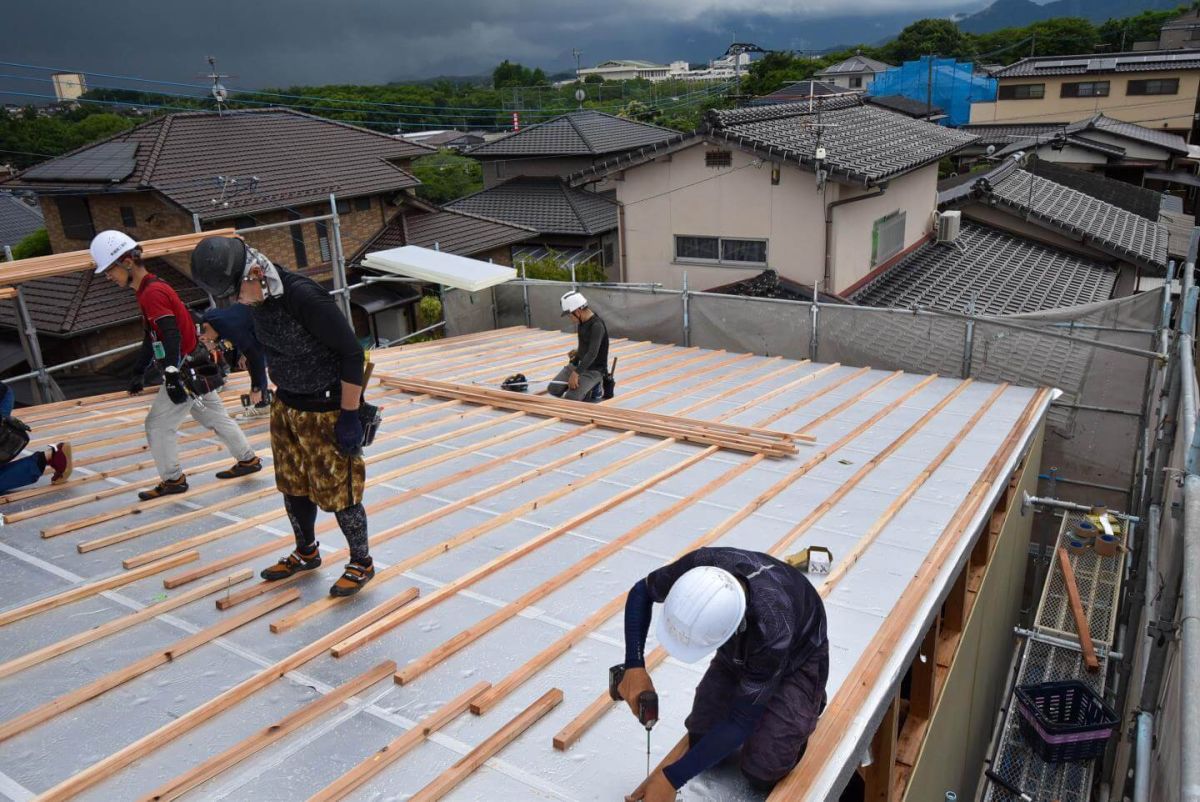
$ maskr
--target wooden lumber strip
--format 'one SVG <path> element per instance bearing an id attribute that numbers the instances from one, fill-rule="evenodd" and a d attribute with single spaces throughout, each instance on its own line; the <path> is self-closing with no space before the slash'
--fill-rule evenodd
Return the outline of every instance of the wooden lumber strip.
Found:
<path id="1" fill-rule="evenodd" d="M 0 274 L 0 282 L 6 285 L 13 285 L 40 278 L 68 274 L 94 268 L 94 263 L 88 250 L 75 251 L 17 260 Z M 147 240 L 139 242 L 145 259 L 190 252 L 205 238 L 217 236 L 224 237 L 235 235 L 235 229 L 227 228 Z"/>
<path id="2" fill-rule="evenodd" d="M 278 721 L 262 729 L 164 784 L 141 798 L 141 802 L 164 802 L 175 799 L 241 762 L 323 715 L 335 709 L 348 699 L 362 692 L 395 670 L 396 664 L 389 659 L 353 678 Z"/>
<path id="3" fill-rule="evenodd" d="M 633 429 L 639 433 L 670 437 L 685 441 L 780 457 L 796 454 L 796 448 L 793 436 L 785 433 L 688 419 L 632 409 L 624 410 L 615 406 L 604 407 L 548 397 L 531 398 L 523 394 L 424 379 L 384 376 L 380 381 L 386 386 L 413 392 L 420 392 L 543 415 L 551 415 L 576 422 L 589 423 L 620 430 Z"/>
<path id="4" fill-rule="evenodd" d="M 0 627 L 33 615 L 71 603 L 128 584 L 164 571 L 199 559 L 199 552 L 189 551 L 145 566 L 134 571 L 130 571 L 73 587 L 55 594 L 0 613 Z"/>
<path id="5" fill-rule="evenodd" d="M 216 623 L 180 640 L 129 665 L 109 673 L 83 686 L 0 724 L 0 743 L 154 669 L 178 658 L 216 638 L 220 637 L 269 612 L 298 599 L 298 589 L 290 589 L 237 614 L 221 619 Z"/>
<path id="6" fill-rule="evenodd" d="M 489 683 L 481 681 L 457 696 L 364 760 L 311 797 L 307 802 L 337 802 L 377 775 L 387 767 L 419 745 L 432 734 L 463 713 L 473 699 L 490 687 Z"/>
<path id="7" fill-rule="evenodd" d="M 1045 401 L 1048 390 L 1038 390 L 1032 397 L 954 515 L 881 627 L 847 677 L 819 720 L 802 761 L 774 790 L 768 800 L 782 802 L 802 797 L 815 783 L 818 775 L 831 760 L 843 734 L 853 730 L 853 724 L 869 694 L 875 690 L 877 676 L 899 648 L 899 639 L 917 617 L 918 607 L 930 592 L 933 580 L 950 557 L 976 512 L 986 503 L 989 490 L 1008 460 L 1020 446 L 1020 439 Z"/>
<path id="8" fill-rule="evenodd" d="M 563 699 L 562 691 L 553 687 L 518 715 L 511 720 L 427 785 L 411 798 L 410 802 L 434 802 L 441 799 L 489 759 L 497 754 L 558 705 Z"/>
<path id="9" fill-rule="evenodd" d="M 38 802 L 58 802 L 67 800 L 96 785 L 135 761 L 148 755 L 242 701 L 320 654 L 346 635 L 412 601 L 420 594 L 417 588 L 409 588 L 281 660 L 267 667 L 203 704 L 188 711 L 177 718 L 61 782 L 37 797 Z"/>
<path id="10" fill-rule="evenodd" d="M 253 573 L 250 569 L 244 569 L 226 577 L 181 593 L 171 598 L 53 643 L 0 664 L 0 678 L 6 677 L 82 646 L 96 641 L 173 610 L 216 592 L 227 589 L 250 578 Z"/>
<path id="11" fill-rule="evenodd" d="M 1065 549 L 1059 545 L 1057 551 L 1058 559 L 1062 573 L 1072 615 L 1076 628 L 1086 670 L 1091 673 L 1099 672 L 1100 665 L 1090 633 L 1090 625 L 1084 610 L 1070 557 Z"/>

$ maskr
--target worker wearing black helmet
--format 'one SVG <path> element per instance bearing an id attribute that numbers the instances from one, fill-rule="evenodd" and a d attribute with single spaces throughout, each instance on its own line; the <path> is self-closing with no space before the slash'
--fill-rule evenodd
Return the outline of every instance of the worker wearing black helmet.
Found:
<path id="1" fill-rule="evenodd" d="M 216 299 L 234 299 L 253 308 L 254 330 L 266 355 L 269 375 L 276 388 L 270 423 L 276 481 L 295 535 L 295 550 L 261 573 L 265 580 L 278 580 L 319 567 L 322 561 L 315 535 L 317 508 L 333 513 L 349 546 L 351 560 L 330 590 L 332 596 L 352 596 L 375 575 L 369 551 L 366 514 L 362 502 L 366 468 L 361 452 L 365 432 L 358 414 L 363 390 L 364 355 L 353 330 L 327 291 L 311 279 L 274 265 L 269 259 L 237 238 L 211 237 L 202 241 L 192 254 L 192 279 Z"/>

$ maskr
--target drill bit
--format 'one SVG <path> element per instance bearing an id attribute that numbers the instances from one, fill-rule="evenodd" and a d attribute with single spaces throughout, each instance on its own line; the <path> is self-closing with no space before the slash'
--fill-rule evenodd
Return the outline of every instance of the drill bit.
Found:
<path id="1" fill-rule="evenodd" d="M 646 762 L 647 767 L 646 772 L 647 779 L 650 775 L 651 757 L 651 733 L 650 729 L 646 729 L 647 739 Z"/>

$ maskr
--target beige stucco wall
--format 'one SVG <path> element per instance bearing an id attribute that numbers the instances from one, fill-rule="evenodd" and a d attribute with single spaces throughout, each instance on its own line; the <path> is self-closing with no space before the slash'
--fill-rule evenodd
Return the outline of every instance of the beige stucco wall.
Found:
<path id="1" fill-rule="evenodd" d="M 1137 123 L 1148 127 L 1190 131 L 1200 84 L 1200 73 L 1194 71 L 1186 72 L 1155 71 L 1138 73 L 1117 73 L 1059 76 L 1034 76 L 1000 79 L 1001 86 L 1035 83 L 1045 83 L 1045 98 L 1033 100 L 998 100 L 992 103 L 974 103 L 971 108 L 971 123 L 1010 122 L 1017 121 L 1072 122 L 1087 118 L 1098 111 L 1116 119 Z M 1178 77 L 1180 90 L 1174 95 L 1127 96 L 1126 86 L 1129 80 L 1167 79 Z M 1111 91 L 1107 97 L 1061 98 L 1061 84 L 1108 79 Z"/>
<path id="2" fill-rule="evenodd" d="M 627 259 L 626 281 L 656 282 L 671 288 L 681 288 L 684 270 L 691 289 L 706 289 L 753 276 L 764 269 L 760 266 L 715 266 L 674 261 L 675 235 L 712 236 L 768 240 L 768 266 L 787 278 L 808 285 L 824 280 L 824 203 L 861 192 L 829 181 L 823 193 L 817 191 L 814 174 L 793 165 L 782 166 L 779 185 L 771 184 L 771 165 L 748 153 L 733 148 L 731 168 L 705 167 L 705 152 L 722 146 L 700 144 L 625 172 L 623 180 L 615 181 L 618 199 L 624 206 L 623 249 Z M 839 291 L 870 271 L 871 229 L 875 219 L 901 206 L 907 210 L 905 246 L 912 244 L 927 230 L 935 202 L 936 164 L 894 180 L 883 198 L 868 200 L 834 210 L 834 286 Z"/>

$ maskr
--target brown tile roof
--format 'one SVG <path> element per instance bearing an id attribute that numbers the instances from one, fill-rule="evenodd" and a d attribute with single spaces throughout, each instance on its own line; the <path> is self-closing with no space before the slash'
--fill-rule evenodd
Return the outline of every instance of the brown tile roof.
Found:
<path id="1" fill-rule="evenodd" d="M 23 283 L 21 288 L 28 310 L 40 336 L 66 337 L 137 320 L 140 314 L 134 293 L 128 289 L 123 289 L 89 270 Z M 208 301 L 205 293 L 188 278 L 161 259 L 153 259 L 146 262 L 150 271 L 171 285 L 180 295 L 186 305 Z M 14 328 L 18 323 L 11 303 L 0 304 L 0 326 Z"/>
<path id="2" fill-rule="evenodd" d="M 302 204 L 327 201 L 330 192 L 345 198 L 400 190 L 420 184 L 418 180 L 396 164 L 434 151 L 430 148 L 373 131 L 287 109 L 270 108 L 223 113 L 187 112 L 167 115 L 27 170 L 8 183 L 41 192 L 88 194 L 99 192 L 157 190 L 182 208 L 208 221 Z M 113 182 L 37 180 L 37 174 L 55 176 L 54 165 L 116 142 L 136 144 L 134 171 L 125 178 Z M 238 179 L 236 184 L 223 183 L 222 179 Z"/>
<path id="3" fill-rule="evenodd" d="M 677 135 L 677 131 L 592 110 L 585 110 L 566 114 L 536 125 L 532 125 L 498 139 L 470 148 L 466 153 L 479 158 L 521 156 L 593 156 L 628 150 L 663 141 Z"/>
<path id="4" fill-rule="evenodd" d="M 573 188 L 558 178 L 520 177 L 451 202 L 446 208 L 478 215 L 533 229 L 542 234 L 554 234 L 588 236 L 601 234 L 615 229 L 617 225 L 617 204 L 610 199 L 594 192 Z"/>

